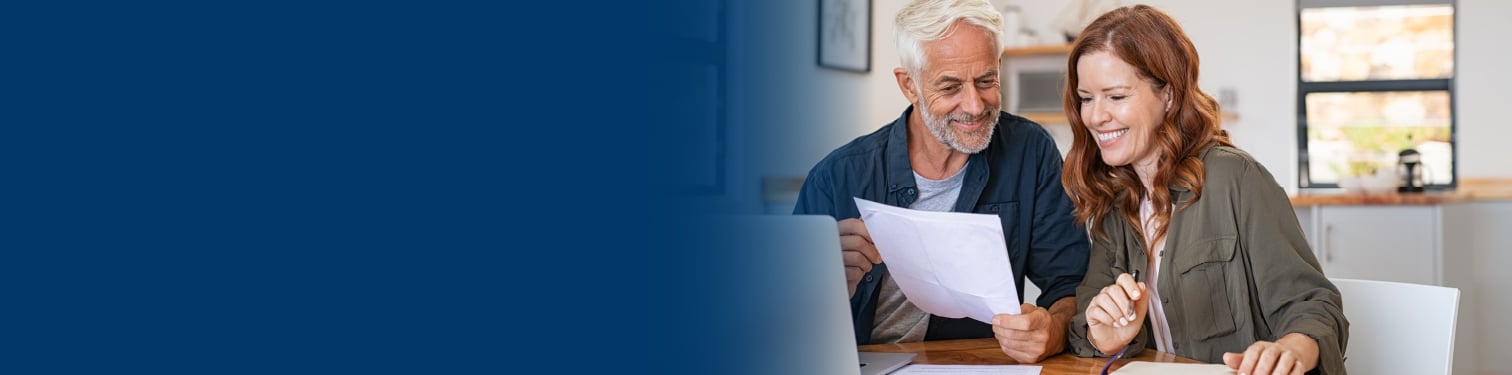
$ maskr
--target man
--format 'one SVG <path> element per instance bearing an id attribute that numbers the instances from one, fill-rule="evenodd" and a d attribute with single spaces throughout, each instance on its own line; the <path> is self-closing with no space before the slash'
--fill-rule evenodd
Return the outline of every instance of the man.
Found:
<path id="1" fill-rule="evenodd" d="M 985 0 L 923 0 L 909 3 L 896 18 L 902 66 L 893 70 L 901 91 L 911 104 L 896 121 L 833 151 L 811 170 L 801 190 L 794 214 L 828 214 L 838 219 L 858 344 L 946 339 L 996 337 L 1004 353 L 1023 363 L 1035 363 L 1064 350 L 1066 327 L 1076 313 L 1075 291 L 1087 268 L 1088 246 L 1085 233 L 1074 224 L 1071 204 L 1060 182 L 1062 161 L 1051 136 L 1037 124 L 1023 118 L 999 112 L 1000 14 Z M 889 276 L 853 201 L 855 197 L 913 209 L 995 214 L 1001 218 L 1009 256 L 1022 296 L 1025 275 L 1043 290 L 1037 305 L 1022 304 L 1022 315 L 997 314 L 990 325 L 968 319 L 950 319 L 929 315 L 910 303 Z"/>

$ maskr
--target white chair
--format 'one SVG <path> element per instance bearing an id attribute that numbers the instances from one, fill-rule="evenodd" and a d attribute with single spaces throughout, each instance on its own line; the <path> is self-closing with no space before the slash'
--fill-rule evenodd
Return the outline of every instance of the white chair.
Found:
<path id="1" fill-rule="evenodd" d="M 1343 301 L 1343 310 L 1350 323 L 1345 366 L 1350 374 L 1450 374 L 1452 370 L 1453 349 L 1459 294 L 1459 290 L 1454 288 L 1395 282 L 1330 278 L 1339 290 Z"/>

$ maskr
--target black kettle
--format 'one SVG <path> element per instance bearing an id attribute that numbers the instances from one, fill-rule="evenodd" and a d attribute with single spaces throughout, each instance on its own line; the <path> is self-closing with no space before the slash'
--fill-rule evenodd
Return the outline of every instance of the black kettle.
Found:
<path id="1" fill-rule="evenodd" d="M 1397 191 L 1401 193 L 1419 193 L 1425 190 L 1423 178 L 1423 166 L 1421 160 L 1421 154 L 1414 149 L 1409 148 L 1400 152 L 1398 162 L 1398 173 L 1403 179 Z"/>

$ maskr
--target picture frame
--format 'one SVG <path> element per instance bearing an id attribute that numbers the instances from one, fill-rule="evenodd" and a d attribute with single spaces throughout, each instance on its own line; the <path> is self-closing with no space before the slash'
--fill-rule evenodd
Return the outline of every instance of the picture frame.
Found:
<path id="1" fill-rule="evenodd" d="M 819 0 L 817 38 L 817 62 L 820 67 L 863 73 L 870 72 L 872 0 Z"/>

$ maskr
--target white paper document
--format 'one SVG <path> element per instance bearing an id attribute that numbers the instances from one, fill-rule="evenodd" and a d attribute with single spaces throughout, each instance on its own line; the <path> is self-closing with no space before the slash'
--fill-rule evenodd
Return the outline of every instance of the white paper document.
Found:
<path id="1" fill-rule="evenodd" d="M 1112 373 L 1118 375 L 1229 375 L 1236 374 L 1234 370 L 1222 364 L 1190 363 L 1174 363 L 1154 362 L 1134 361 L 1127 364 Z"/>
<path id="2" fill-rule="evenodd" d="M 990 325 L 993 314 L 1021 314 L 1016 283 L 1009 260 L 1000 220 L 996 215 L 924 211 L 895 207 L 855 197 L 862 219 L 890 274 L 909 301 L 928 313 L 949 318 L 969 317 Z"/>
<path id="3" fill-rule="evenodd" d="M 891 373 L 890 375 L 928 374 L 969 375 L 1038 375 L 1041 371 L 1041 366 L 1025 365 L 942 365 L 912 364 Z"/>

